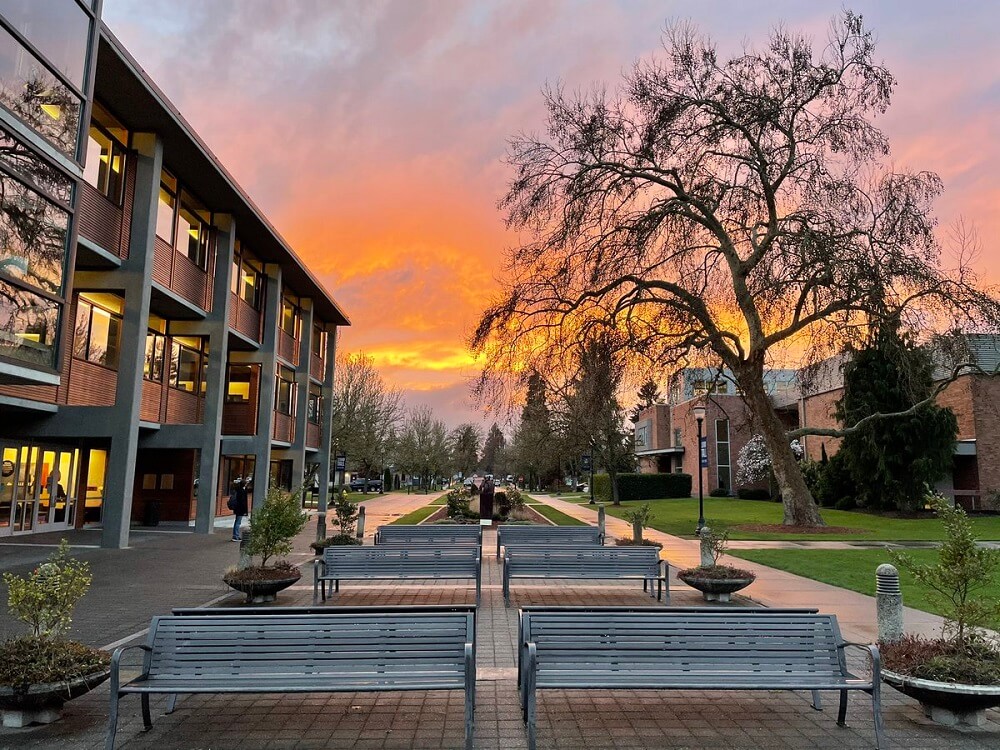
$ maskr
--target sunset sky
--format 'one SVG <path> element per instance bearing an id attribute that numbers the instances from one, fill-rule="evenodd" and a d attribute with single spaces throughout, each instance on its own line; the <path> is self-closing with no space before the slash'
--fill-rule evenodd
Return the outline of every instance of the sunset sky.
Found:
<path id="1" fill-rule="evenodd" d="M 104 0 L 104 19 L 349 313 L 354 325 L 341 338 L 341 350 L 372 354 L 387 380 L 404 389 L 408 404 L 428 403 L 449 426 L 481 415 L 469 401 L 467 380 L 476 373 L 463 341 L 486 301 L 499 290 L 501 251 L 518 239 L 507 233 L 495 206 L 509 176 L 501 161 L 507 136 L 543 125 L 541 85 L 562 79 L 570 89 L 601 81 L 612 84 L 635 59 L 657 49 L 665 20 L 688 17 L 717 37 L 723 58 L 738 50 L 742 39 L 760 40 L 777 21 L 825 39 L 826 23 L 845 3 L 810 1 L 497 0 Z M 1000 44 L 1000 3 L 973 0 L 849 2 L 879 34 L 880 54 L 899 81 L 893 107 L 880 122 L 892 141 L 897 166 L 938 171 L 947 187 L 937 212 L 944 227 L 960 216 L 977 225 L 983 243 L 982 272 L 1000 282 Z"/>

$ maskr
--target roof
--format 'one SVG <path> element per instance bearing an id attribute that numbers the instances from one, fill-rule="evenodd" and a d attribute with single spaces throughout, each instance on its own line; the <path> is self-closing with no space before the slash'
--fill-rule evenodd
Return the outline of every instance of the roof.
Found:
<path id="1" fill-rule="evenodd" d="M 350 321 L 333 297 L 302 262 L 289 245 L 200 137 L 107 26 L 102 21 L 95 84 L 95 97 L 117 114 L 124 113 L 125 124 L 133 130 L 156 132 L 163 140 L 171 171 L 197 195 L 211 198 L 210 209 L 233 215 L 239 234 L 261 260 L 281 265 L 283 281 L 295 294 L 313 299 L 315 313 L 320 320 L 340 326 L 350 325 Z"/>

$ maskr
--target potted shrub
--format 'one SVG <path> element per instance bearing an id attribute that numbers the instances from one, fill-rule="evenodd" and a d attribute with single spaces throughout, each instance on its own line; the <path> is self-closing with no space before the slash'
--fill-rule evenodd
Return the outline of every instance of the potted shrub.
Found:
<path id="1" fill-rule="evenodd" d="M 246 551 L 252 563 L 248 566 L 229 570 L 223 577 L 224 582 L 231 587 L 247 595 L 247 603 L 257 603 L 274 601 L 276 593 L 296 583 L 301 576 L 300 570 L 286 560 L 276 559 L 291 552 L 291 541 L 305 526 L 307 515 L 300 510 L 299 492 L 289 493 L 279 488 L 270 488 L 262 506 L 253 512 L 249 526 L 249 539 L 246 543 Z M 253 557 L 260 557 L 260 564 L 253 564 Z"/>
<path id="2" fill-rule="evenodd" d="M 0 647 L 0 704 L 4 727 L 20 727 L 35 723 L 50 723 L 58 719 L 64 702 L 87 692 L 107 679 L 110 673 L 108 653 L 65 638 L 71 624 L 73 608 L 89 589 L 92 579 L 88 564 L 70 557 L 68 544 L 64 539 L 56 552 L 24 578 L 6 572 L 3 579 L 8 587 L 8 604 L 11 615 L 29 625 L 30 635 L 8 639 Z"/>
<path id="3" fill-rule="evenodd" d="M 449 491 L 446 496 L 447 516 L 447 522 L 463 524 L 470 523 L 478 523 L 480 519 L 479 514 L 470 508 L 470 502 L 474 491 L 467 491 L 464 487 L 460 486 Z M 475 489 L 475 483 L 471 486 Z"/>
<path id="4" fill-rule="evenodd" d="M 731 594 L 749 586 L 757 576 L 750 571 L 726 565 L 720 565 L 719 561 L 726 551 L 728 544 L 728 532 L 716 533 L 706 526 L 701 533 L 702 566 L 678 571 L 678 578 L 690 586 L 702 592 L 706 601 L 731 602 Z"/>
<path id="5" fill-rule="evenodd" d="M 339 529 L 339 534 L 320 539 L 310 544 L 316 555 L 322 555 L 322 551 L 328 546 L 349 545 L 362 545 L 362 540 L 356 537 L 357 522 L 359 515 L 359 504 L 351 501 L 346 492 L 340 491 L 334 495 L 333 509 Z"/>
<path id="6" fill-rule="evenodd" d="M 1000 644 L 985 631 L 1000 621 L 1000 602 L 980 593 L 1000 577 L 1000 551 L 977 546 L 972 525 L 964 510 L 933 492 L 928 499 L 944 526 L 945 536 L 935 564 L 919 565 L 908 555 L 895 550 L 888 551 L 894 562 L 927 587 L 944 614 L 945 622 L 940 638 L 928 639 L 908 634 L 896 642 L 880 644 L 884 681 L 921 702 L 926 715 L 936 722 L 948 725 L 961 724 L 979 726 L 986 722 L 985 709 L 1000 706 Z"/>

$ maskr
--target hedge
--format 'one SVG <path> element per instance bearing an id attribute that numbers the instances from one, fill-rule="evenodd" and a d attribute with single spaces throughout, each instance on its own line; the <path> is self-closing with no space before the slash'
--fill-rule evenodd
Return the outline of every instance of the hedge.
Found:
<path id="1" fill-rule="evenodd" d="M 742 487 L 737 490 L 737 497 L 741 499 L 754 500 L 771 500 L 771 493 L 769 489 L 751 488 L 746 488 Z"/>
<path id="2" fill-rule="evenodd" d="M 650 474 L 624 473 L 617 476 L 620 497 L 622 501 L 640 501 L 653 499 L 687 497 L 691 497 L 692 481 L 691 475 L 682 473 L 656 473 Z M 610 478 L 607 474 L 599 474 L 594 477 L 594 497 L 604 502 L 612 502 Z"/>

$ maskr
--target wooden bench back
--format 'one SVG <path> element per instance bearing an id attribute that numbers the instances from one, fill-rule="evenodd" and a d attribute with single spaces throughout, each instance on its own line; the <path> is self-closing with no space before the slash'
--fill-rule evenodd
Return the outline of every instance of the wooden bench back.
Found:
<path id="1" fill-rule="evenodd" d="M 658 577 L 659 551 L 656 547 L 547 547 L 531 546 L 523 547 L 512 544 L 505 547 L 505 569 L 510 576 L 528 576 L 533 574 L 543 578 L 547 575 L 574 574 L 580 577 L 632 577 L 642 575 Z"/>
<path id="2" fill-rule="evenodd" d="M 327 547 L 324 552 L 325 577 L 330 578 L 358 579 L 391 575 L 401 578 L 475 578 L 478 574 L 480 562 L 480 549 L 474 546 L 432 546 L 428 544 L 410 547 L 377 545 L 370 547 Z"/>
<path id="3" fill-rule="evenodd" d="M 376 530 L 376 544 L 389 543 L 416 544 L 463 545 L 482 545 L 482 527 L 478 525 L 467 524 L 417 525 L 396 525 L 390 524 L 381 526 Z"/>
<path id="4" fill-rule="evenodd" d="M 835 616 L 805 612 L 727 609 L 620 611 L 545 611 L 536 608 L 521 614 L 521 650 L 529 642 L 536 644 L 539 670 L 562 670 L 570 672 L 611 672 L 622 676 L 652 673 L 684 679 L 723 673 L 733 679 L 759 677 L 770 685 L 807 676 L 837 676 L 847 671 L 842 652 L 836 647 L 843 642 Z"/>
<path id="5" fill-rule="evenodd" d="M 293 677 L 297 680 L 314 679 L 320 684 L 335 685 L 340 677 L 376 671 L 390 680 L 394 673 L 423 672 L 464 672 L 465 643 L 475 643 L 474 615 L 470 612 L 394 613 L 383 611 L 299 615 L 267 614 L 204 616 L 168 616 L 153 618 L 150 634 L 149 676 L 162 681 L 174 678 L 187 684 L 200 679 Z"/>

